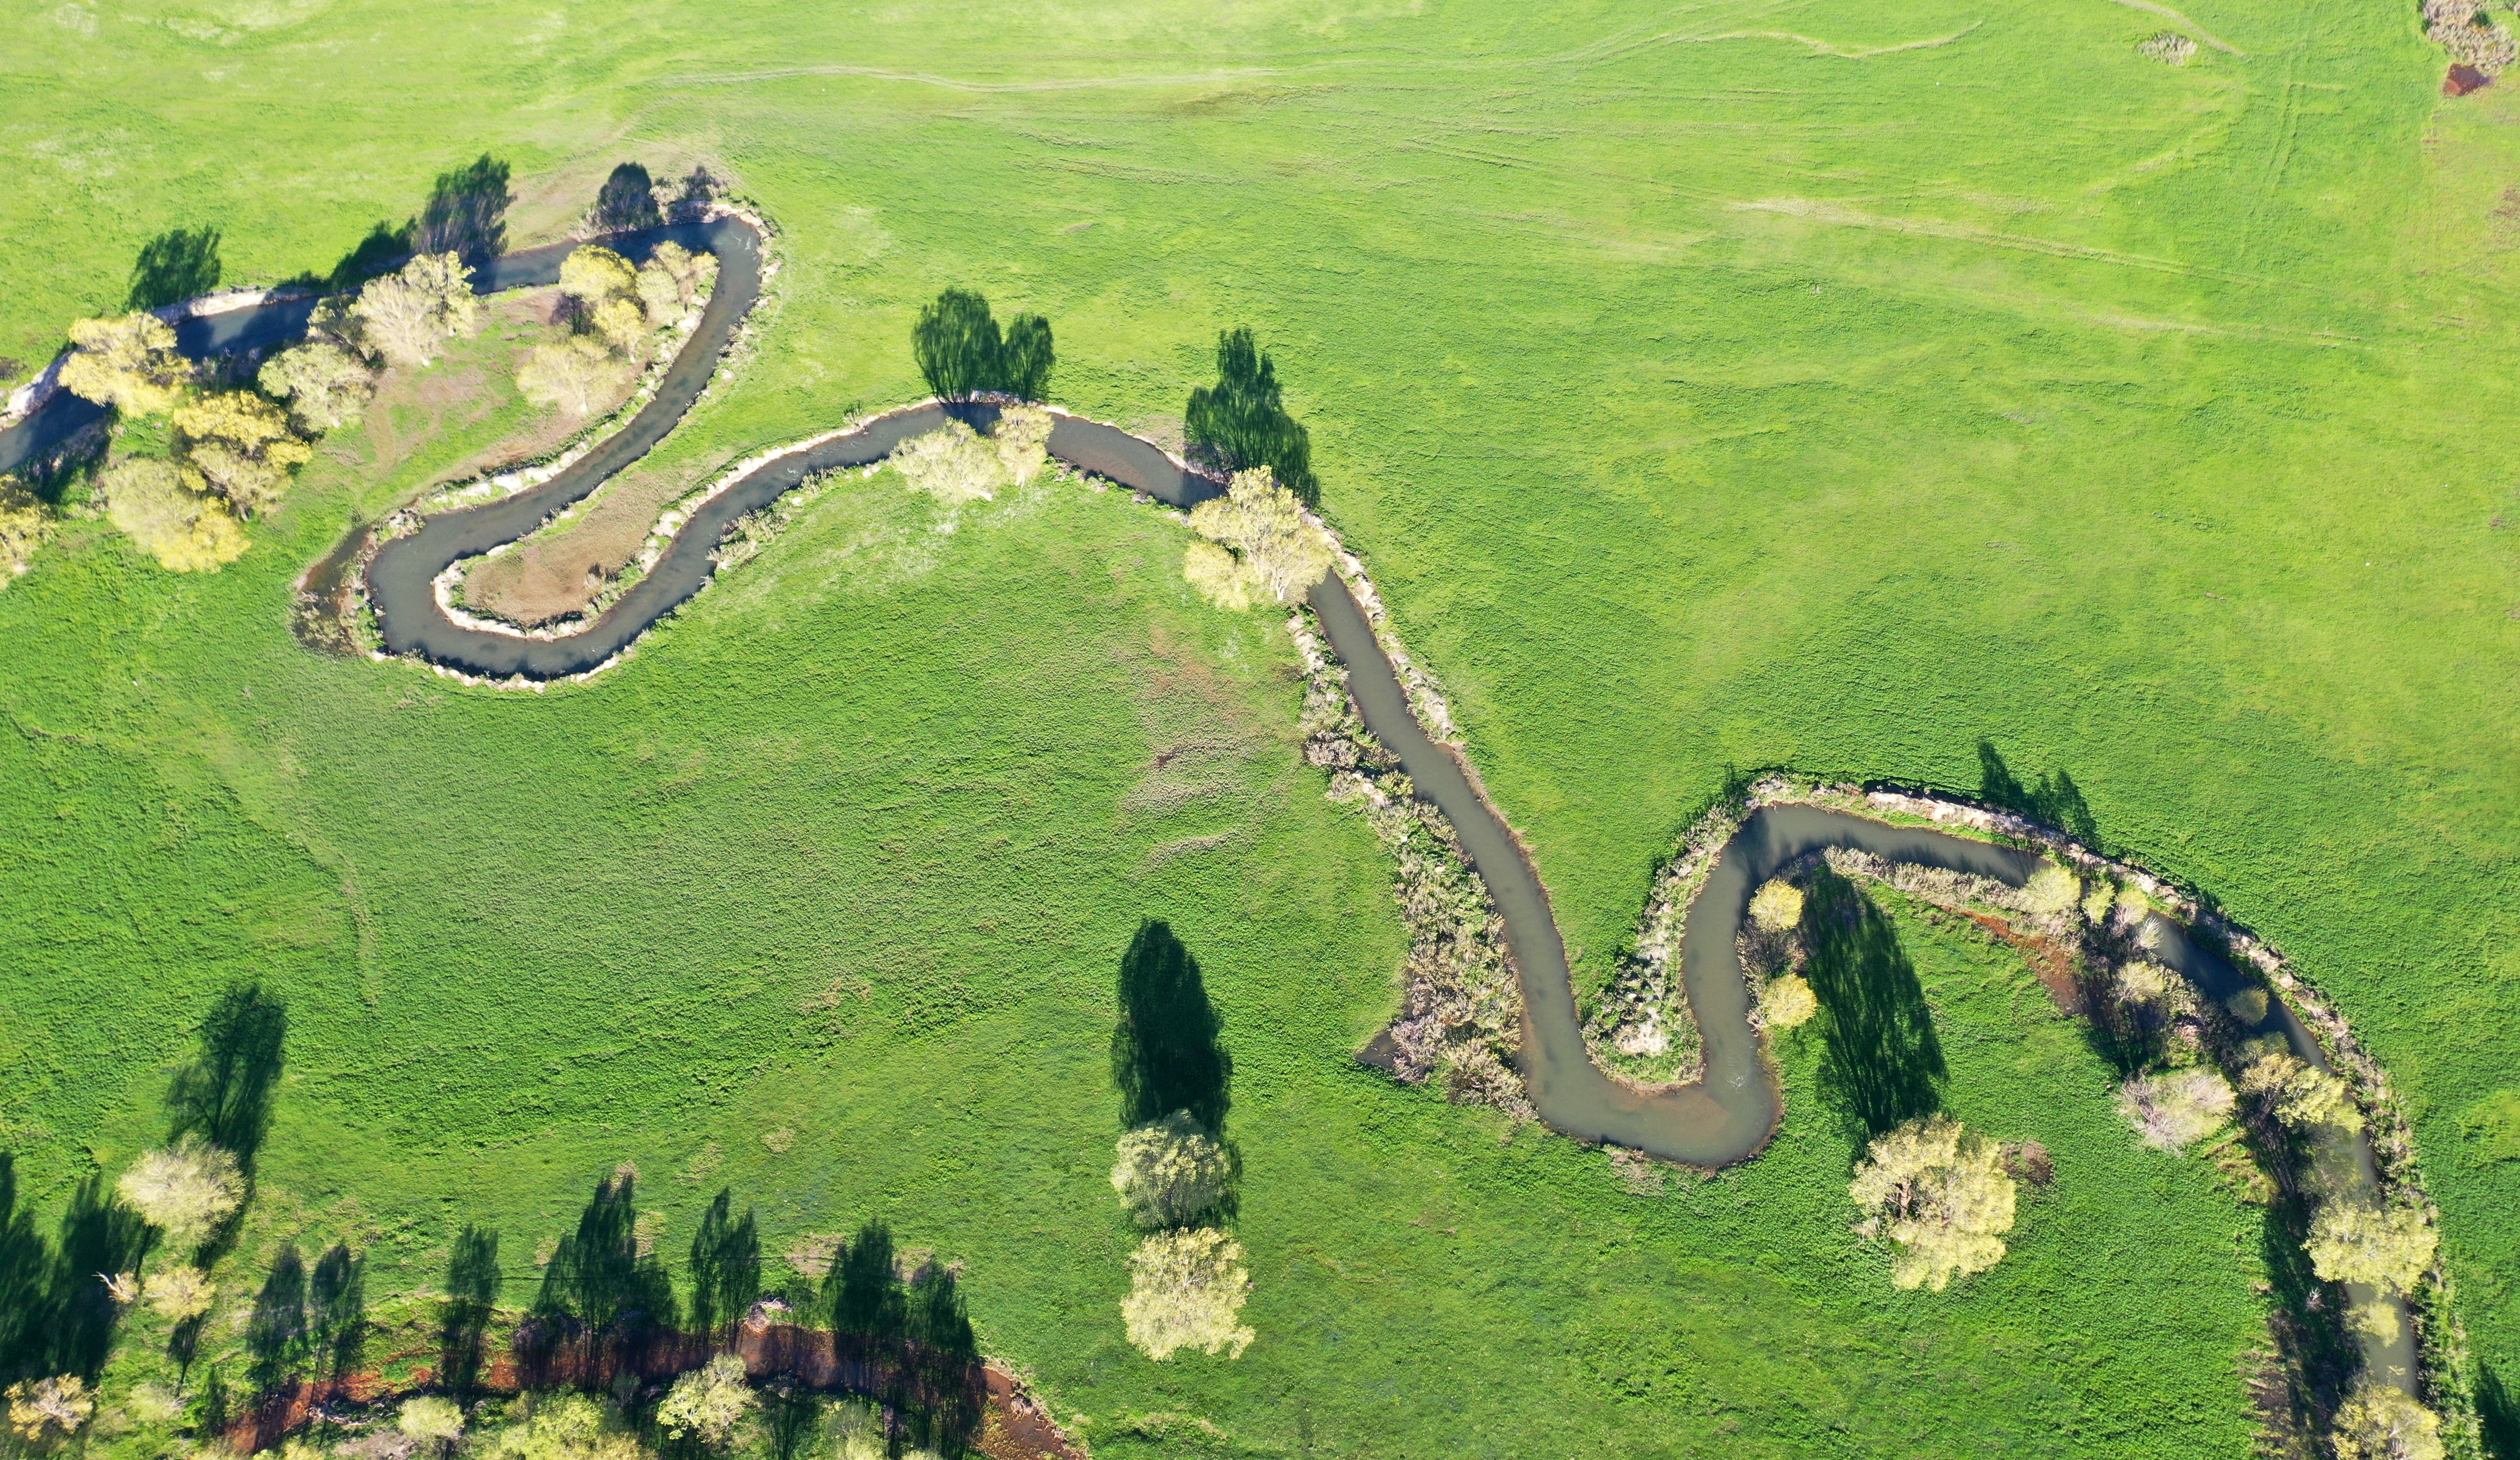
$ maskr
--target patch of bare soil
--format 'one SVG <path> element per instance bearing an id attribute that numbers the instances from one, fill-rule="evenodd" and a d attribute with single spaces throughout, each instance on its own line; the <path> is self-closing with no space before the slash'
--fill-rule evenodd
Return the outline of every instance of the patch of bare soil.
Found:
<path id="1" fill-rule="evenodd" d="M 530 538 L 512 551 L 475 566 L 465 579 L 465 602 L 471 608 L 521 626 L 536 627 L 578 615 L 636 558 L 663 509 L 700 484 L 715 468 L 692 467 L 680 470 L 628 472 L 604 486 L 585 511 L 562 529 Z"/>

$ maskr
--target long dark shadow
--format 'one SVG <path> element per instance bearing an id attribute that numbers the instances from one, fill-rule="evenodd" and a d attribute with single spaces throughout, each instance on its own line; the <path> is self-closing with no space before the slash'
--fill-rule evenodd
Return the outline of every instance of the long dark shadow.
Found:
<path id="1" fill-rule="evenodd" d="M 1122 1124 L 1133 1128 L 1184 1111 L 1210 1132 L 1221 1132 L 1231 1106 L 1232 1055 L 1220 1040 L 1224 1022 L 1209 1000 L 1198 962 L 1163 920 L 1149 919 L 1141 923 L 1119 964 L 1118 982 L 1119 1016 L 1111 1041 L 1111 1074 L 1122 1098 Z"/>
<path id="2" fill-rule="evenodd" d="M 1862 889 L 1823 865 L 1811 874 L 1802 929 L 1810 951 L 1805 974 L 1820 1003 L 1820 1029 L 1825 1051 L 1821 1074 L 1821 1087 L 1866 1138 L 1939 1109 L 1947 1068 L 1920 981 L 1901 946 L 1894 924 Z"/>

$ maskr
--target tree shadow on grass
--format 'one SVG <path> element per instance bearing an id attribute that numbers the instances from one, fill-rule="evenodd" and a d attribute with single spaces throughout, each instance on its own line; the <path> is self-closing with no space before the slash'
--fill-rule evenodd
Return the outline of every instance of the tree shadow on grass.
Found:
<path id="1" fill-rule="evenodd" d="M 170 1140 L 194 1133 L 235 1155 L 248 1176 L 268 1128 L 273 1095 L 282 1071 L 289 1021 L 286 1002 L 264 993 L 259 983 L 242 983 L 227 990 L 214 1004 L 199 1029 L 200 1052 L 173 1080 L 168 1098 L 172 1114 Z"/>
<path id="2" fill-rule="evenodd" d="M 1122 1125 L 1134 1128 L 1185 1110 L 1210 1132 L 1221 1132 L 1231 1105 L 1232 1056 L 1219 1040 L 1224 1021 L 1209 1002 L 1198 962 L 1161 919 L 1144 920 L 1121 960 L 1118 977 L 1120 1016 L 1111 1043 L 1111 1073 L 1122 1096 Z"/>
<path id="3" fill-rule="evenodd" d="M 367 1328 L 363 1258 L 354 1255 L 345 1244 L 337 1243 L 320 1258 L 309 1279 L 309 1356 L 314 1380 L 322 1384 L 338 1384 L 357 1370 L 364 1355 Z"/>
<path id="4" fill-rule="evenodd" d="M 450 1393 L 466 1395 L 478 1388 L 485 1359 L 486 1343 L 500 1285 L 497 1232 L 467 1224 L 456 1237 L 450 1258 L 439 1330 L 439 1376 Z"/>
<path id="5" fill-rule="evenodd" d="M 1820 1028 L 1825 1050 L 1820 1081 L 1824 1095 L 1840 1110 L 1859 1145 L 1910 1119 L 1937 1111 L 1947 1069 L 1921 985 L 1889 918 L 1855 885 L 1823 865 L 1815 872 L 1807 896 L 1802 933 L 1809 951 L 1806 974 L 1820 1004 Z"/>
<path id="6" fill-rule="evenodd" d="M 2479 1415 L 2486 1453 L 2496 1460 L 2520 1460 L 2520 1400 L 2507 1391 L 2499 1376 L 2491 1365 L 2481 1365 L 2477 1394 Z"/>
<path id="7" fill-rule="evenodd" d="M 297 1247 L 292 1243 L 282 1245 L 247 1317 L 246 1341 L 249 1356 L 248 1381 L 258 1396 L 269 1396 L 293 1380 L 309 1337 L 307 1272 Z"/>
<path id="8" fill-rule="evenodd" d="M 1979 798 L 1985 803 L 2064 831 L 2095 851 L 2100 845 L 2095 819 L 2079 786 L 2066 771 L 2043 774 L 2035 784 L 2025 784 L 2009 769 L 1994 742 L 1981 739 L 1976 746 L 1981 768 Z"/>
<path id="9" fill-rule="evenodd" d="M 13 1157 L 0 1152 L 0 1384 L 66 1372 L 94 1380 L 109 1355 L 119 1309 L 105 1286 L 104 1276 L 135 1270 L 145 1256 L 149 1233 L 137 1215 L 119 1203 L 99 1176 L 91 1176 L 75 1190 L 53 1243 L 36 1231 L 33 1210 L 18 1205 Z"/>
<path id="10" fill-rule="evenodd" d="M 220 231 L 206 227 L 196 230 L 172 229 L 150 240 L 142 248 L 133 267 L 126 307 L 133 310 L 150 310 L 209 293 L 217 288 L 221 279 Z"/>
<path id="11" fill-rule="evenodd" d="M 509 188 L 510 164 L 484 154 L 472 163 L 437 177 L 419 223 L 417 245 L 420 251 L 432 253 L 454 251 L 469 265 L 478 267 L 506 250 L 505 213 L 514 199 Z"/>
<path id="12" fill-rule="evenodd" d="M 560 1242 L 517 1345 L 520 1366 L 539 1383 L 565 1347 L 578 1351 L 577 1375 L 592 1387 L 608 1383 L 615 1373 L 639 1371 L 653 1341 L 674 1328 L 677 1316 L 670 1279 L 660 1260 L 642 1250 L 637 1230 L 636 1176 L 626 1170 L 599 1182 L 572 1235 Z"/>

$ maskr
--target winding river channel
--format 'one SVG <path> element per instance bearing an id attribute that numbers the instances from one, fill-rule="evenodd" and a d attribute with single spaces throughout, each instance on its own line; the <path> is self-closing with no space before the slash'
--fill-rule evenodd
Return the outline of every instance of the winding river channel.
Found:
<path id="1" fill-rule="evenodd" d="M 1428 737 L 1358 599 L 1334 573 L 1312 590 L 1309 603 L 1340 661 L 1365 726 L 1396 754 L 1418 792 L 1442 810 L 1496 902 L 1525 1006 L 1522 1071 L 1539 1117 L 1556 1130 L 1697 1167 L 1719 1167 L 1756 1156 L 1781 1123 L 1783 1100 L 1755 1027 L 1737 940 L 1753 890 L 1796 858 L 1836 846 L 2021 886 L 2042 862 L 2035 852 L 1802 804 L 1756 810 L 1722 851 L 1688 911 L 1680 955 L 1687 995 L 1705 1041 L 1705 1078 L 1688 1085 L 1642 1090 L 1611 1079 L 1588 1055 L 1562 940 L 1537 868 L 1454 750 Z M 377 550 L 365 575 L 386 649 L 473 676 L 547 682 L 603 667 L 708 583 L 714 552 L 733 523 L 823 472 L 872 464 L 952 417 L 984 429 L 998 413 L 986 404 L 914 406 L 768 460 L 726 485 L 697 510 L 647 574 L 596 620 L 561 637 L 531 637 L 456 623 L 439 603 L 433 584 L 448 567 L 526 535 L 638 461 L 667 436 L 705 390 L 762 288 L 762 241 L 748 222 L 730 216 L 605 240 L 636 262 L 667 239 L 718 255 L 721 274 L 698 325 L 638 415 L 546 482 L 490 504 L 437 513 Z M 1061 414 L 1047 444 L 1058 460 L 1180 509 L 1221 494 L 1223 486 L 1144 440 L 1108 425 Z M 180 323 L 179 345 L 194 356 L 281 343 L 302 332 L 313 301 L 299 298 Z M 2260 986 L 2173 919 L 2152 915 L 2155 953 L 2217 1002 Z M 99 408 L 61 391 L 0 437 L 0 470 L 51 449 L 99 418 Z M 475 274 L 482 292 L 554 283 L 569 243 L 512 253 Z M 2299 1058 L 2325 1069 L 2322 1048 L 2283 998 L 2270 998 L 2248 1035 L 2280 1035 Z M 2370 1191 L 2377 1181 L 2368 1138 L 2336 1141 L 2324 1159 L 2348 1184 Z M 2372 1372 L 2411 1385 L 2412 1338 L 2363 1342 Z"/>

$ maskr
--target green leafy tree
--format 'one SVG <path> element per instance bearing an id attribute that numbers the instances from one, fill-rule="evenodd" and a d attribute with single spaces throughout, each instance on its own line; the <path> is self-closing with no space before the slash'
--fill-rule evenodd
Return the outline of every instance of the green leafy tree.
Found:
<path id="1" fill-rule="evenodd" d="M 1215 1227 L 1161 1231 L 1146 1238 L 1131 1259 L 1132 1289 L 1121 1305 L 1129 1341 L 1158 1362 L 1185 1348 L 1238 1358 L 1256 1335 L 1238 1319 L 1251 1286 L 1238 1244 Z"/>
<path id="2" fill-rule="evenodd" d="M 333 430 L 357 420 L 373 395 L 376 380 L 363 359 L 331 339 L 314 339 L 269 357 L 258 371 L 257 382 L 270 396 L 290 401 L 290 417 L 303 430 L 318 432 Z"/>
<path id="3" fill-rule="evenodd" d="M 1227 495 L 1200 503 L 1189 515 L 1192 530 L 1236 553 L 1250 588 L 1282 603 L 1296 603 L 1330 571 L 1336 550 L 1326 533 L 1306 518 L 1297 496 L 1275 482 L 1270 468 L 1263 466 L 1238 472 Z M 1185 577 L 1199 582 L 1200 565 L 1186 558 Z"/>
<path id="4" fill-rule="evenodd" d="M 105 470 L 97 482 L 111 522 L 168 570 L 178 572 L 214 571 L 246 553 L 248 544 L 236 519 L 197 470 L 159 458 L 129 458 Z"/>
<path id="5" fill-rule="evenodd" d="M 73 349 L 58 375 L 61 387 L 88 400 L 116 409 L 125 417 L 142 418 L 166 414 L 176 408 L 194 367 L 176 352 L 173 329 L 151 314 L 135 313 L 115 319 L 81 320 L 68 327 Z"/>
<path id="6" fill-rule="evenodd" d="M 187 403 L 173 413 L 172 425 L 193 466 L 244 515 L 249 516 L 277 503 L 286 492 L 295 469 L 312 459 L 312 445 L 292 429 L 286 413 L 273 402 L 253 391 L 211 392 Z"/>
<path id="7" fill-rule="evenodd" d="M 2398 1293 L 2410 1292 L 2434 1260 L 2439 1236 L 2424 1212 L 2414 1208 L 2383 1209 L 2362 1201 L 2340 1199 L 2328 1203 L 2318 1213 L 2304 1246 L 2318 1275 L 2325 1281 L 2365 1283 Z"/>
<path id="8" fill-rule="evenodd" d="M 1231 1153 L 1185 1110 L 1125 1133 L 1117 1142 L 1115 1166 L 1109 1178 L 1123 1205 L 1141 1227 L 1152 1229 L 1184 1225 L 1223 1205 L 1230 1194 L 1235 1171 Z"/>
<path id="9" fill-rule="evenodd" d="M 1912 1119 L 1873 1140 L 1849 1189 L 1853 1200 L 1868 1215 L 1859 1231 L 1890 1240 L 1896 1250 L 1891 1279 L 1897 1288 L 1943 1291 L 1953 1278 L 1991 1268 L 2007 1253 L 2001 1237 L 2014 1225 L 2017 1185 L 2002 1168 L 2000 1147 L 1942 1115 Z"/>

